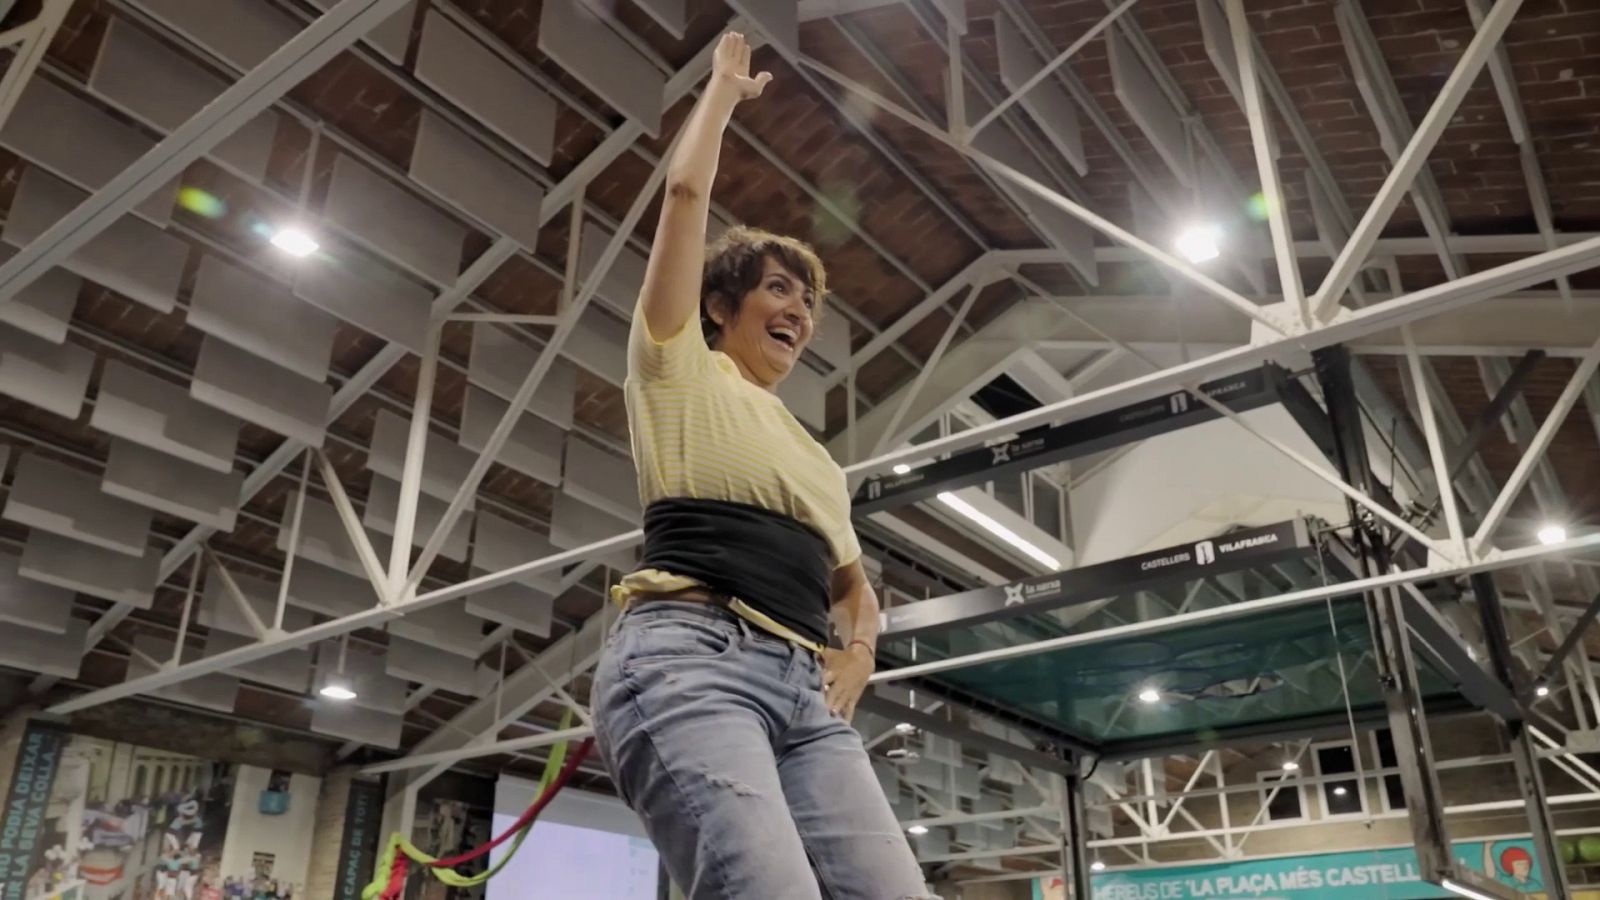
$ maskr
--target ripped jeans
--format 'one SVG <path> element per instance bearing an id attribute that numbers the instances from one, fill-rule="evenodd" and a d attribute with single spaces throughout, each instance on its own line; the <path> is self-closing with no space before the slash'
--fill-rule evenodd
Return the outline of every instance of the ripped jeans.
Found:
<path id="1" fill-rule="evenodd" d="M 698 603 L 659 601 L 628 611 L 616 624 L 597 669 L 592 695 L 597 747 L 625 802 L 639 814 L 672 879 L 690 900 L 926 900 L 932 896 L 870 765 L 859 734 L 824 705 L 821 663 L 809 652 L 755 630 L 732 612 Z"/>

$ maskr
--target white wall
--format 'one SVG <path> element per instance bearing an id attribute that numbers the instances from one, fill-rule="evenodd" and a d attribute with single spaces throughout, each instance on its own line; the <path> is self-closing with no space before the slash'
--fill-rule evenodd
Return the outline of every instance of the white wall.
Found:
<path id="1" fill-rule="evenodd" d="M 1231 421 L 1219 420 L 1146 440 L 1135 445 L 1071 492 L 1070 504 L 1079 565 L 1090 565 L 1148 550 L 1213 536 L 1224 527 L 1266 525 L 1309 513 L 1340 523 L 1347 517 L 1343 498 L 1337 491 Z M 1282 407 L 1272 406 L 1245 413 L 1242 418 L 1257 430 L 1284 443 L 1315 462 L 1324 458 Z"/>
<path id="2" fill-rule="evenodd" d="M 320 778 L 298 774 L 292 775 L 289 808 L 282 815 L 265 815 L 260 812 L 259 799 L 268 782 L 270 771 L 255 766 L 240 766 L 236 776 L 235 789 L 222 860 L 222 876 L 246 876 L 252 873 L 252 855 L 261 852 L 274 854 L 274 877 L 281 882 L 303 885 L 306 880 L 314 831 L 316 806 L 320 788 Z"/>

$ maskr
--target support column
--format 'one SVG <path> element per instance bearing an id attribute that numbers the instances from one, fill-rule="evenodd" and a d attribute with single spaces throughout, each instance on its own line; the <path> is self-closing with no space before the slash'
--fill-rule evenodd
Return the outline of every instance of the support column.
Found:
<path id="1" fill-rule="evenodd" d="M 1370 592 L 1367 598 L 1378 650 L 1376 657 L 1421 876 L 1436 883 L 1452 874 L 1454 863 L 1445 826 L 1442 800 L 1403 605 L 1398 588 Z M 1318 379 L 1322 384 L 1335 439 L 1336 461 L 1345 482 L 1373 497 L 1381 493 L 1369 465 L 1360 411 L 1351 374 L 1349 352 L 1341 346 L 1317 351 L 1313 355 Z M 1392 536 L 1383 535 L 1373 515 L 1352 501 L 1347 502 L 1362 578 L 1382 574 L 1392 569 L 1388 548 Z"/>
<path id="2" fill-rule="evenodd" d="M 1545 887 L 1551 897 L 1564 899 L 1569 896 L 1569 888 L 1552 818 L 1549 797 L 1538 765 L 1539 756 L 1527 722 L 1519 718 L 1514 721 L 1499 721 L 1510 745 L 1521 796 L 1526 799 L 1530 830 L 1545 876 Z M 1519 688 L 1511 647 L 1498 592 L 1491 575 L 1484 573 L 1471 576 L 1471 586 L 1477 602 L 1491 664 L 1496 676 L 1519 698 L 1526 695 Z"/>
<path id="3" fill-rule="evenodd" d="M 1088 839 L 1084 795 L 1084 782 L 1074 765 L 1074 774 L 1063 777 L 1060 790 L 1061 844 L 1061 863 L 1063 882 L 1067 886 L 1069 900 L 1088 900 L 1092 897 L 1088 853 Z"/>

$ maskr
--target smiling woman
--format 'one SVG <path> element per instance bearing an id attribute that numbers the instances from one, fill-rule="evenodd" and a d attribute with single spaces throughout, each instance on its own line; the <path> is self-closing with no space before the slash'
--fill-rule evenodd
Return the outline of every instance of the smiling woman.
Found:
<path id="1" fill-rule="evenodd" d="M 597 746 L 624 799 L 639 814 L 673 879 L 690 899 L 737 897 L 835 898 L 841 900 L 927 897 L 922 875 L 849 720 L 873 670 L 880 606 L 864 572 L 843 471 L 774 394 L 813 337 L 826 274 L 812 249 L 798 240 L 746 227 L 732 228 L 707 251 L 705 234 L 721 139 L 736 103 L 759 97 L 770 75 L 749 76 L 749 46 L 731 33 L 717 47 L 712 78 L 686 125 L 669 165 L 666 194 L 630 335 L 625 395 L 644 517 L 645 545 L 640 568 L 624 578 L 613 596 L 625 608 L 596 671 L 592 698 Z"/>

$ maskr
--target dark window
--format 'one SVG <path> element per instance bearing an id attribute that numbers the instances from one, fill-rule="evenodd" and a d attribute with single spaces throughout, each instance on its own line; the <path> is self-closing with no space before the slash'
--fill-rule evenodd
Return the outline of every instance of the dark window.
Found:
<path id="1" fill-rule="evenodd" d="M 1032 494 L 1032 520 L 1035 525 L 1058 540 L 1065 538 L 1061 520 L 1061 495 L 1057 486 L 1043 477 L 1036 474 L 1030 478 Z"/>
<path id="2" fill-rule="evenodd" d="M 1387 729 L 1375 731 L 1374 736 L 1379 764 L 1383 768 L 1395 768 L 1398 764 L 1391 731 Z M 1390 811 L 1407 809 L 1406 799 L 1400 775 L 1395 774 L 1382 777 L 1383 787 Z"/>
<path id="3" fill-rule="evenodd" d="M 1324 808 L 1328 816 L 1354 815 L 1364 812 L 1359 782 L 1353 778 L 1347 781 L 1324 781 L 1320 786 L 1324 801 Z M 1324 776 L 1355 774 L 1356 764 L 1353 745 L 1345 744 L 1322 747 L 1316 750 L 1319 773 Z"/>
<path id="4" fill-rule="evenodd" d="M 1272 821 L 1295 820 L 1303 818 L 1304 814 L 1301 802 L 1301 792 L 1299 784 L 1284 775 L 1262 775 L 1262 796 L 1268 807 L 1268 819 Z M 1279 781 L 1286 782 L 1274 795 L 1272 791 L 1273 785 Z"/>

